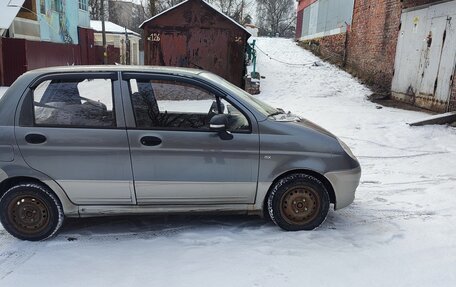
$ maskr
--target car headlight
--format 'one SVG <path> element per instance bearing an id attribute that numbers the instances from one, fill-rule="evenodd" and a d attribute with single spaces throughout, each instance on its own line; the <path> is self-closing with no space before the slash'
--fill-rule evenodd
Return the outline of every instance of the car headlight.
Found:
<path id="1" fill-rule="evenodd" d="M 346 143 L 342 141 L 342 140 L 338 138 L 338 141 L 343 149 L 349 156 L 355 160 L 357 160 L 356 156 L 353 153 Z"/>

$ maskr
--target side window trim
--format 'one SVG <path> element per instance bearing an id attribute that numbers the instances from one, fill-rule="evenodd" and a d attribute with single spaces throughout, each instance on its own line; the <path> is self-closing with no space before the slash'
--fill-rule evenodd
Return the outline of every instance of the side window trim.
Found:
<path id="1" fill-rule="evenodd" d="M 210 130 L 185 129 L 162 127 L 153 127 L 147 128 L 137 127 L 133 103 L 132 101 L 129 80 L 133 79 L 138 80 L 158 80 L 175 81 L 193 85 L 203 89 L 211 93 L 215 96 L 219 113 L 222 112 L 221 107 L 221 101 L 222 99 L 233 105 L 236 109 L 240 111 L 247 120 L 249 124 L 249 131 L 233 131 L 233 133 L 246 134 L 250 134 L 253 132 L 252 121 L 243 109 L 239 108 L 239 104 L 235 103 L 219 90 L 208 84 L 203 81 L 183 76 L 171 74 L 164 74 L 141 72 L 121 72 L 122 84 L 122 93 L 124 101 L 124 108 L 128 107 L 129 111 L 125 110 L 125 114 L 131 115 L 131 117 L 127 117 L 127 128 L 137 130 L 177 131 L 190 132 L 214 133 Z"/>

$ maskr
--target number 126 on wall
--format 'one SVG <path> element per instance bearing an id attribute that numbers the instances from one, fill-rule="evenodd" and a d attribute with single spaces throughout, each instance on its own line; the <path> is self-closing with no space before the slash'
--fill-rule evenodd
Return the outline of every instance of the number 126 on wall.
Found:
<path id="1" fill-rule="evenodd" d="M 160 34 L 158 33 L 153 33 L 146 39 L 149 41 L 156 42 L 160 42 L 161 38 L 160 39 Z"/>

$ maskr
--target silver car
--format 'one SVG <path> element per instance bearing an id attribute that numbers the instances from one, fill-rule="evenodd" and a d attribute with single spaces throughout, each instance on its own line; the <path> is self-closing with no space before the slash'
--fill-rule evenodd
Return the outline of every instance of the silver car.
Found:
<path id="1" fill-rule="evenodd" d="M 288 231 L 311 230 L 322 224 L 326 217 L 331 203 L 336 211 L 353 203 L 361 172 L 360 165 L 348 147 L 341 140 L 315 124 L 279 109 L 273 108 L 214 74 L 199 70 L 177 68 L 108 66 L 90 67 L 81 66 L 42 69 L 29 72 L 20 77 L 6 92 L 0 100 L 0 216 L 3 227 L 12 235 L 23 240 L 42 240 L 53 236 L 63 224 L 65 217 L 86 217 L 133 214 L 168 213 L 225 212 L 261 215 L 269 217 L 281 228 Z"/>

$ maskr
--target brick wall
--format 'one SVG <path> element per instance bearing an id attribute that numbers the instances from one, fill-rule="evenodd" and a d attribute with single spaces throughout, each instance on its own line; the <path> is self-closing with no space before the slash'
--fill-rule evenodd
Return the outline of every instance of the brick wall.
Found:
<path id="1" fill-rule="evenodd" d="M 455 70 L 455 75 L 453 77 L 453 82 L 452 95 L 450 99 L 449 110 L 450 111 L 456 111 L 456 72 Z"/>
<path id="2" fill-rule="evenodd" d="M 344 63 L 345 49 L 346 33 L 342 33 L 334 35 L 300 42 L 300 45 L 305 48 L 310 50 L 317 55 L 326 60 L 332 63 L 339 65 L 343 65 Z"/>
<path id="3" fill-rule="evenodd" d="M 399 28 L 400 24 L 401 4 L 399 0 L 355 0 L 352 28 L 348 38 L 347 67 L 355 74 L 370 84 L 376 85 L 386 89 L 390 89 L 393 75 L 395 54 Z"/>

